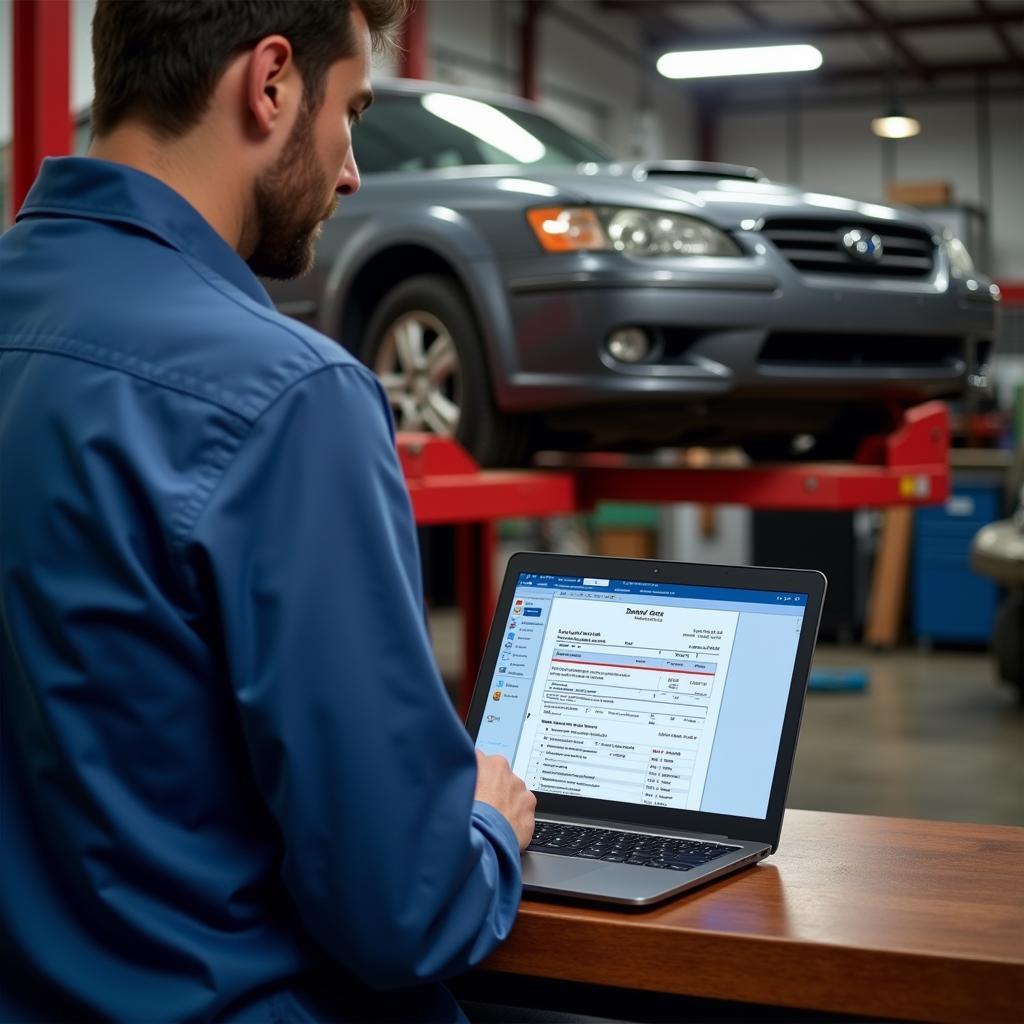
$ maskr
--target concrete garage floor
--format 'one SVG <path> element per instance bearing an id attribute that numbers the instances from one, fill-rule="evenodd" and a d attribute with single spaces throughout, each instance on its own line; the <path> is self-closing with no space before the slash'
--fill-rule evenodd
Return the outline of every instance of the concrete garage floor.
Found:
<path id="1" fill-rule="evenodd" d="M 870 683 L 863 692 L 813 692 L 809 694 L 788 801 L 790 807 L 867 814 L 928 818 L 1024 826 L 1024 711 L 1013 689 L 997 682 L 989 654 L 941 650 L 923 653 L 912 649 L 878 654 L 857 648 L 821 645 L 814 663 L 821 668 L 866 669 Z M 431 613 L 431 629 L 441 670 L 451 690 L 461 671 L 460 620 L 457 612 L 446 610 Z"/>
<path id="2" fill-rule="evenodd" d="M 869 686 L 863 693 L 810 692 L 787 805 L 800 808 L 1024 826 L 1024 711 L 1014 689 L 996 680 L 991 657 L 986 653 L 940 650 L 924 653 L 912 649 L 883 653 L 823 645 L 816 653 L 815 664 L 823 668 L 859 667 L 869 671 Z"/>

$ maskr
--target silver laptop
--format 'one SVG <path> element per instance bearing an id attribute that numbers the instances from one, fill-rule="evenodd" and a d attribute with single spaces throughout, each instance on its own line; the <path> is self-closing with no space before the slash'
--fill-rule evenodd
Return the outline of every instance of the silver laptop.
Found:
<path id="1" fill-rule="evenodd" d="M 651 904 L 757 862 L 776 850 L 826 582 L 821 573 L 799 570 L 699 565 L 628 559 L 520 553 L 510 560 L 466 724 L 480 751 L 504 755 L 537 797 L 537 829 L 522 862 L 525 891 L 638 906 Z"/>

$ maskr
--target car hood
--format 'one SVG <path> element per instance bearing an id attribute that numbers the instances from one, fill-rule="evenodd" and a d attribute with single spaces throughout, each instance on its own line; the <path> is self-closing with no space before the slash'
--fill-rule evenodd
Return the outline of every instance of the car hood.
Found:
<path id="1" fill-rule="evenodd" d="M 413 179 L 434 201 L 444 201 L 447 193 L 463 202 L 482 199 L 498 190 L 511 200 L 518 195 L 528 205 L 567 203 L 637 207 L 693 214 L 726 229 L 748 227 L 764 218 L 796 216 L 807 218 L 895 221 L 932 231 L 930 224 L 915 211 L 809 191 L 751 176 L 759 172 L 730 165 L 704 165 L 681 162 L 586 164 L 573 168 L 533 168 L 525 166 L 460 167 L 428 172 L 375 175 L 383 184 L 384 178 L 404 182 L 407 189 Z"/>

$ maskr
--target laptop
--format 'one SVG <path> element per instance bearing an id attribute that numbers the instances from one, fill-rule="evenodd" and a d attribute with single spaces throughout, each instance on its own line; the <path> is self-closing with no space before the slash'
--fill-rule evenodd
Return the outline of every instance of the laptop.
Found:
<path id="1" fill-rule="evenodd" d="M 504 756 L 537 797 L 536 831 L 522 862 L 525 892 L 645 907 L 758 862 L 778 849 L 785 801 L 827 580 L 815 571 L 688 564 L 661 561 L 519 552 L 509 562 L 466 723 L 480 751 Z"/>

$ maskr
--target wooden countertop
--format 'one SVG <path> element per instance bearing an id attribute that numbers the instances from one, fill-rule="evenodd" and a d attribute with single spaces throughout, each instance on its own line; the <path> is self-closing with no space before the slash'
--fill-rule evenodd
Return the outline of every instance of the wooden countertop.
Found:
<path id="1" fill-rule="evenodd" d="M 778 853 L 756 867 L 647 911 L 611 911 L 576 905 L 525 899 L 510 940 L 483 966 L 490 970 L 696 996 L 901 1019 L 951 1021 L 1018 1021 L 1024 1018 L 1024 828 L 860 816 L 804 811 L 788 811 Z"/>

